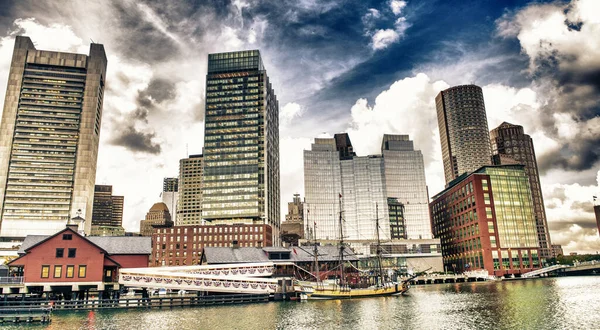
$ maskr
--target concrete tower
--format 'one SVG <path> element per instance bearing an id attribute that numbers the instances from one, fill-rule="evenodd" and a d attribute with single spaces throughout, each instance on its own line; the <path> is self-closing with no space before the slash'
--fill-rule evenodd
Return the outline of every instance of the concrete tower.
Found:
<path id="1" fill-rule="evenodd" d="M 7 238 L 22 238 L 30 234 L 49 235 L 63 229 L 67 221 L 79 214 L 84 220 L 84 231 L 89 234 L 91 227 L 95 180 L 107 61 L 103 45 L 91 43 L 89 55 L 37 50 L 29 38 L 17 36 L 10 69 L 0 131 L 0 236 Z"/>

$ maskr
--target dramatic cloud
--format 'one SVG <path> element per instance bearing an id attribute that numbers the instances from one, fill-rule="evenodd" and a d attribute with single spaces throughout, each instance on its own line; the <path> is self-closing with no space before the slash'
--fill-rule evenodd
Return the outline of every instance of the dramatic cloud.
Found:
<path id="1" fill-rule="evenodd" d="M 158 154 L 162 151 L 160 145 L 152 141 L 156 139 L 156 134 L 152 132 L 148 133 L 140 132 L 136 128 L 132 126 L 127 126 L 129 127 L 122 128 L 122 132 L 118 136 L 113 139 L 112 143 L 115 145 L 122 146 L 134 152 L 141 152 L 153 154 Z"/>
<path id="2" fill-rule="evenodd" d="M 371 107 L 365 99 L 359 99 L 351 110 L 351 123 L 348 129 L 353 145 L 359 155 L 376 154 L 380 153 L 382 134 L 408 134 L 410 139 L 414 141 L 415 148 L 422 151 L 426 168 L 427 180 L 432 193 L 442 190 L 444 185 L 442 170 L 441 151 L 435 104 L 435 96 L 442 90 L 449 87 L 447 83 L 440 81 L 432 82 L 427 75 L 421 73 L 414 76 L 397 81 L 375 98 L 375 103 Z"/>

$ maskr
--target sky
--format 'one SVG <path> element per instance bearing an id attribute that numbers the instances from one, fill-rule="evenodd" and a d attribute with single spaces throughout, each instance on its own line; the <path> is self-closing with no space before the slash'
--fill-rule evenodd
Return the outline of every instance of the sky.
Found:
<path id="1" fill-rule="evenodd" d="M 600 0 L 545 1 L 357 0 L 283 0 L 277 1 L 255 0 L 171 1 L 167 0 L 31 1 L 0 1 L 0 91 L 5 90 L 15 35 L 28 35 L 39 49 L 88 54 L 91 41 L 105 45 L 108 64 L 96 183 L 113 185 L 113 194 L 125 196 L 123 226 L 129 231 L 139 231 L 139 222 L 154 203 L 159 201 L 163 178 L 178 176 L 179 159 L 203 152 L 205 80 L 208 53 L 259 48 L 280 104 L 280 150 L 282 214 L 294 193 L 304 194 L 302 150 L 309 149 L 313 138 L 348 132 L 358 155 L 378 154 L 382 134 L 409 134 L 424 156 L 428 188 L 431 196 L 443 190 L 444 178 L 434 98 L 443 89 L 463 83 L 482 86 L 490 130 L 505 121 L 522 126 L 534 140 L 552 243 L 561 244 L 566 252 L 593 253 L 600 251 L 600 238 L 593 215 L 593 196 L 600 196 L 600 17 Z M 0 101 L 3 105 L 4 93 L 0 92 Z"/>

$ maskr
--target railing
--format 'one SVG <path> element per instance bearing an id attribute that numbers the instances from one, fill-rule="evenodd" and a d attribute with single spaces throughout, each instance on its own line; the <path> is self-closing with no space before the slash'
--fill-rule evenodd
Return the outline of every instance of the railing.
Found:
<path id="1" fill-rule="evenodd" d="M 21 276 L 16 276 L 18 277 L 0 277 L 0 285 L 7 284 L 23 284 L 25 278 Z"/>
<path id="2" fill-rule="evenodd" d="M 33 308 L 48 307 L 57 310 L 72 310 L 111 309 L 136 308 L 167 308 L 193 306 L 246 303 L 263 302 L 269 301 L 269 295 L 243 294 L 236 295 L 217 295 L 195 296 L 175 296 L 144 298 L 140 297 L 115 299 L 89 300 L 60 300 L 56 301 L 42 300 L 1 301 L 0 302 L 0 307 L 23 308 Z"/>

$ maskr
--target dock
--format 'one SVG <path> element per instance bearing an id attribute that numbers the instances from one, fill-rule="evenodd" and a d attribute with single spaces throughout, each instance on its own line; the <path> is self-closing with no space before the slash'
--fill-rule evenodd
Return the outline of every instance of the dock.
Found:
<path id="1" fill-rule="evenodd" d="M 193 295 L 181 296 L 149 297 L 147 298 L 139 297 L 112 299 L 90 300 L 65 300 L 51 301 L 45 300 L 39 301 L 22 301 L 4 302 L 0 301 L 0 310 L 6 310 L 6 316 L 9 310 L 18 311 L 22 311 L 24 317 L 27 310 L 49 311 L 74 310 L 91 310 L 114 309 L 147 309 L 156 308 L 161 309 L 200 306 L 253 303 L 270 302 L 271 296 L 267 294 L 236 294 L 234 295 L 207 295 L 201 296 Z M 18 313 L 12 313 L 15 317 L 19 316 Z"/>
<path id="2" fill-rule="evenodd" d="M 24 322 L 29 323 L 47 323 L 51 322 L 51 315 L 52 309 L 48 307 L 34 306 L 15 306 L 13 307 L 0 307 L 0 324 L 5 323 L 20 323 Z"/>

